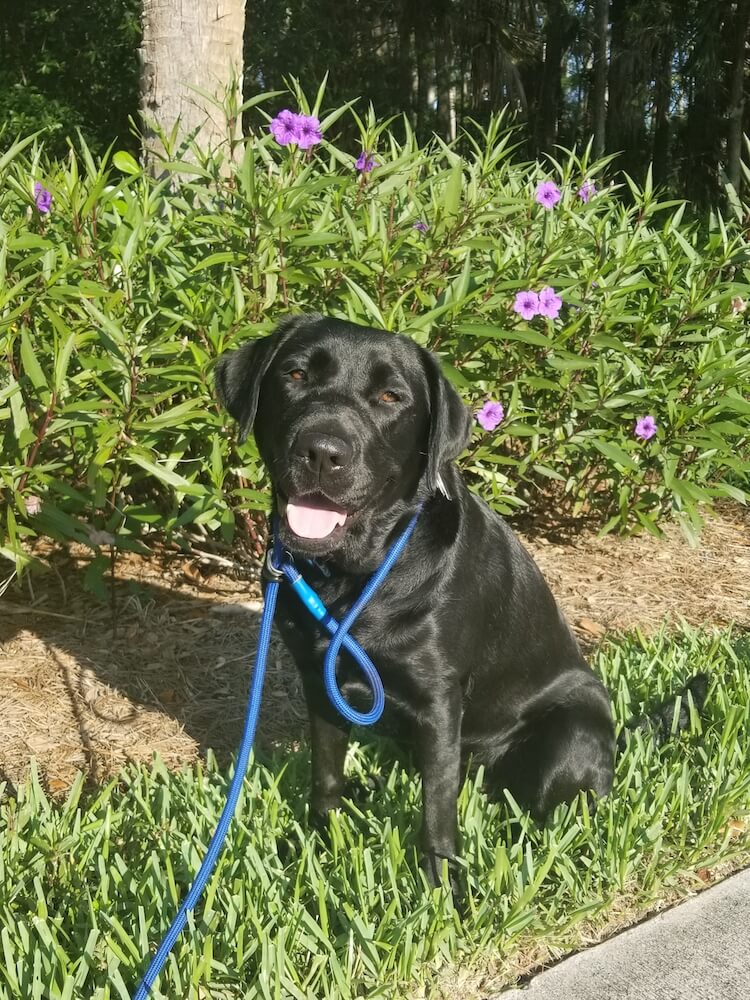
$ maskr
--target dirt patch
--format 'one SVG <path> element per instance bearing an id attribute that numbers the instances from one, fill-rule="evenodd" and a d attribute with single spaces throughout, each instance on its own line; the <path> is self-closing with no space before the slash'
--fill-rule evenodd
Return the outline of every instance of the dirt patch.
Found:
<path id="1" fill-rule="evenodd" d="M 217 574 L 214 561 L 203 570 L 201 563 L 163 550 L 149 558 L 126 556 L 119 562 L 113 604 L 96 602 L 82 585 L 89 558 L 86 550 L 73 548 L 66 551 L 52 550 L 43 553 L 52 571 L 8 591 L 0 604 L 0 729 L 4 735 L 0 756 L 0 773 L 14 783 L 20 779 L 33 755 L 52 792 L 65 791 L 81 768 L 97 782 L 111 775 L 129 761 L 148 762 L 157 751 L 170 767 L 190 762 L 209 747 L 219 752 L 235 750 L 241 735 L 250 670 L 262 605 L 258 583 L 225 571 Z M 278 641 L 273 640 L 259 737 L 265 745 L 288 743 L 304 729 L 305 711 L 298 679 Z"/>
<path id="2" fill-rule="evenodd" d="M 97 603 L 82 585 L 90 556 L 84 549 L 39 548 L 51 571 L 8 588 L 0 600 L 0 775 L 14 783 L 22 778 L 32 756 L 52 792 L 63 793 L 81 768 L 97 782 L 113 774 L 128 761 L 146 762 L 157 751 L 170 767 L 188 763 L 209 746 L 221 753 L 235 749 L 240 738 L 251 662 L 261 607 L 256 567 L 236 566 L 230 558 L 208 554 L 189 557 L 163 549 L 150 557 L 122 556 L 111 605 Z M 525 540 L 586 646 L 610 631 L 638 626 L 648 630 L 682 618 L 695 625 L 750 625 L 750 511 L 729 505 L 710 518 L 698 549 L 690 548 L 676 526 L 668 526 L 665 539 L 580 536 L 565 545 L 534 537 Z M 300 683 L 279 642 L 273 641 L 259 735 L 262 745 L 292 746 L 305 730 L 306 721 Z"/>
<path id="3" fill-rule="evenodd" d="M 599 538 L 593 533 L 582 534 L 565 543 L 556 543 L 540 538 L 525 541 L 574 627 L 584 639 L 601 637 L 605 632 L 638 628 L 648 631 L 683 620 L 695 626 L 725 626 L 735 623 L 743 628 L 750 626 L 750 509 L 728 504 L 709 517 L 697 548 L 690 547 L 677 524 L 667 524 L 662 540 L 649 535 L 625 537 L 610 535 Z"/>

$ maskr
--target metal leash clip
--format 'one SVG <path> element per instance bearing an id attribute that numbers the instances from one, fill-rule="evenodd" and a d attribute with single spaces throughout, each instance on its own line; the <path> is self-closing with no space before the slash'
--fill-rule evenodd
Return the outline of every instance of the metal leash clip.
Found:
<path id="1" fill-rule="evenodd" d="M 284 578 L 284 573 L 281 568 L 274 564 L 273 560 L 273 556 L 275 548 L 275 541 L 271 541 L 267 548 L 264 564 L 264 575 L 273 580 L 279 581 Z"/>

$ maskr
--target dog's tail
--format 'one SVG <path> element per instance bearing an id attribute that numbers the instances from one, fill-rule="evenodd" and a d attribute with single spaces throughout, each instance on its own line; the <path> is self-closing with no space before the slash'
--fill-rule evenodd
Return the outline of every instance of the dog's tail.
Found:
<path id="1" fill-rule="evenodd" d="M 619 750 L 625 749 L 627 731 L 638 730 L 653 737 L 657 744 L 661 744 L 676 733 L 688 728 L 690 721 L 690 698 L 696 711 L 701 714 L 705 705 L 709 684 L 709 677 L 707 673 L 701 672 L 695 675 L 677 692 L 661 702 L 645 714 L 635 717 L 625 723 L 618 740 Z M 679 710 L 676 708 L 679 699 Z M 677 712 L 676 727 L 675 716 Z"/>

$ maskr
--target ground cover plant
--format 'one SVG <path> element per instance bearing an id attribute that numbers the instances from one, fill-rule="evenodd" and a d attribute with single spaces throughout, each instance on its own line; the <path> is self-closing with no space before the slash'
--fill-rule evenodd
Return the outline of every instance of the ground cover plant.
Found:
<path id="1" fill-rule="evenodd" d="M 357 117 L 362 149 L 353 156 L 337 146 L 337 124 L 350 107 L 322 113 L 298 94 L 254 99 L 258 123 L 231 168 L 217 156 L 190 165 L 170 160 L 155 181 L 124 151 L 96 160 L 82 143 L 63 160 L 49 160 L 34 137 L 22 138 L 0 157 L 0 350 L 6 363 L 0 378 L 0 432 L 3 436 L 3 554 L 18 571 L 30 561 L 29 544 L 38 535 L 83 542 L 98 552 L 89 576 L 95 590 L 120 549 L 141 550 L 154 537 L 180 539 L 188 528 L 221 534 L 227 540 L 249 523 L 243 512 L 267 505 L 264 474 L 251 441 L 239 447 L 213 399 L 212 364 L 225 349 L 266 332 L 286 312 L 316 309 L 367 324 L 402 330 L 436 351 L 477 417 L 475 437 L 462 463 L 471 484 L 502 512 L 553 512 L 558 522 L 584 518 L 606 529 L 657 528 L 661 517 L 674 513 L 693 534 L 701 526 L 700 506 L 723 496 L 742 501 L 747 497 L 750 367 L 745 303 L 750 294 L 742 205 L 728 221 L 713 215 L 706 226 L 683 222 L 684 205 L 660 201 L 650 184 L 624 191 L 606 185 L 607 162 L 568 152 L 539 164 L 517 164 L 512 157 L 514 134 L 498 118 L 452 147 L 437 141 L 421 148 L 405 124 Z"/>
<path id="2" fill-rule="evenodd" d="M 358 748 L 350 763 L 355 774 L 380 773 L 386 786 L 366 804 L 351 806 L 331 818 L 331 843 L 326 848 L 310 834 L 304 811 L 309 763 L 304 749 L 252 766 L 224 854 L 201 905 L 180 940 L 155 993 L 156 997 L 281 998 L 402 997 L 418 981 L 433 980 L 450 961 L 509 961 L 536 939 L 575 946 L 577 926 L 626 894 L 632 912 L 694 870 L 748 848 L 744 822 L 750 807 L 750 766 L 745 752 L 750 734 L 750 644 L 726 633 L 702 634 L 685 629 L 676 635 L 634 636 L 606 643 L 594 663 L 611 691 L 619 723 L 686 682 L 699 663 L 712 677 L 704 718 L 691 711 L 689 729 L 659 746 L 648 733 L 629 732 L 619 757 L 614 791 L 590 817 L 581 801 L 560 807 L 548 827 L 539 828 L 511 802 L 490 803 L 473 779 L 464 786 L 460 802 L 460 822 L 468 890 L 467 915 L 461 920 L 446 891 L 427 892 L 418 873 L 419 784 L 381 745 Z M 102 789 L 86 792 L 80 779 L 63 804 L 49 800 L 35 774 L 0 810 L 0 998 L 127 998 L 151 945 L 160 937 L 197 868 L 223 802 L 229 779 L 209 761 L 174 775 L 156 761 L 151 769 L 131 769 Z"/>

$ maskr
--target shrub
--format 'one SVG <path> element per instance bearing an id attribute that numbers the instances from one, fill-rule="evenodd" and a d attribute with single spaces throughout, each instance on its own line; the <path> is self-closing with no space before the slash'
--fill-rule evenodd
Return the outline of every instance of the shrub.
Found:
<path id="1" fill-rule="evenodd" d="M 748 249 L 740 224 L 714 216 L 706 229 L 682 223 L 683 204 L 659 201 L 650 185 L 631 188 L 627 202 L 603 182 L 607 164 L 568 152 L 559 162 L 517 165 L 511 160 L 513 134 L 498 119 L 465 141 L 466 156 L 439 141 L 420 149 L 406 125 L 402 142 L 386 124 L 354 116 L 375 168 L 363 171 L 335 142 L 336 121 L 349 110 L 341 107 L 322 119 L 323 141 L 307 151 L 279 145 L 264 123 L 248 137 L 238 163 L 229 169 L 219 156 L 166 164 L 158 180 L 145 175 L 126 152 L 95 160 L 84 145 L 61 161 L 47 160 L 37 142 L 22 139 L 0 158 L 0 343 L 8 366 L 0 384 L 0 420 L 4 437 L 5 555 L 22 568 L 29 540 L 39 533 L 91 545 L 99 554 L 91 569 L 92 584 L 101 575 L 109 548 L 141 550 L 153 532 L 177 540 L 196 528 L 233 537 L 237 514 L 267 505 L 266 480 L 252 441 L 240 446 L 212 394 L 211 367 L 222 351 L 270 330 L 286 312 L 314 310 L 403 332 L 441 355 L 447 375 L 478 413 L 488 400 L 502 404 L 503 421 L 491 431 L 477 430 L 463 466 L 472 485 L 503 513 L 548 511 L 556 520 L 588 519 L 606 529 L 657 528 L 660 517 L 672 511 L 693 534 L 701 526 L 699 507 L 723 496 L 745 501 L 750 429 L 750 353 L 743 299 L 749 298 Z M 35 184 L 51 192 L 51 209 L 39 211 Z"/>

